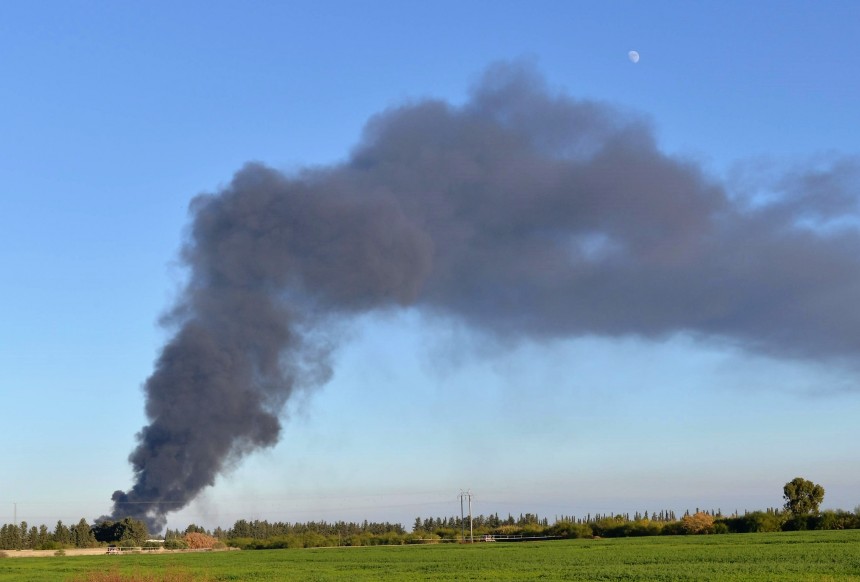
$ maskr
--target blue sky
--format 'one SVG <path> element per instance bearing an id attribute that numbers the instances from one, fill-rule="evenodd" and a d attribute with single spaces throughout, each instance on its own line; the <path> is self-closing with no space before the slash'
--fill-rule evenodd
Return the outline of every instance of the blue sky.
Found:
<path id="1" fill-rule="evenodd" d="M 177 259 L 192 196 L 218 190 L 247 160 L 288 171 L 345 160 L 370 116 L 400 104 L 431 97 L 462 104 L 481 72 L 495 61 L 524 59 L 535 63 L 554 91 L 601 101 L 648 117 L 663 151 L 699 164 L 716 179 L 730 183 L 738 168 L 749 164 L 789 167 L 801 160 L 860 153 L 856 40 L 860 6 L 854 2 L 290 2 L 122 2 L 2 2 L 0 16 L 0 359 L 5 461 L 0 476 L 0 520 L 11 521 L 15 502 L 19 518 L 40 524 L 97 517 L 108 510 L 111 493 L 132 483 L 127 457 L 145 420 L 141 388 L 167 335 L 157 322 L 182 285 L 184 272 Z M 334 378 L 326 386 L 289 402 L 281 444 L 246 458 L 187 509 L 170 517 L 170 527 L 230 525 L 238 518 L 396 520 L 457 513 L 459 489 L 473 489 L 476 513 L 536 512 L 545 515 L 714 507 L 729 511 L 781 505 L 781 485 L 799 474 L 826 486 L 825 506 L 851 509 L 860 502 L 857 452 L 860 381 L 855 372 L 827 364 L 778 360 L 685 336 L 656 341 L 588 337 L 501 346 L 460 325 L 408 310 L 367 315 L 344 324 L 348 338 L 335 355 Z M 626 59 L 631 48 L 642 54 L 637 65 Z"/>

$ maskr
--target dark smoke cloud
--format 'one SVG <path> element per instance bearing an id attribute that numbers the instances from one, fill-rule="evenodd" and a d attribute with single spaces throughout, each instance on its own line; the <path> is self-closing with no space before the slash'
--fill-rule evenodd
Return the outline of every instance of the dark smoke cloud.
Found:
<path id="1" fill-rule="evenodd" d="M 860 292 L 856 189 L 860 168 L 856 160 L 838 160 L 825 167 L 795 170 L 768 184 L 768 195 L 730 193 L 694 164 L 662 154 L 647 123 L 596 102 L 580 101 L 548 92 L 541 77 L 525 65 L 499 65 L 489 69 L 464 106 L 428 100 L 385 111 L 370 121 L 361 141 L 345 164 L 288 175 L 249 163 L 221 193 L 197 197 L 191 204 L 192 226 L 182 257 L 190 269 L 190 283 L 168 319 L 178 331 L 162 352 L 146 385 L 148 425 L 139 433 L 139 445 L 130 457 L 136 479 L 131 491 L 114 493 L 114 517 L 136 516 L 161 530 L 167 513 L 185 506 L 229 464 L 253 449 L 275 445 L 280 434 L 279 414 L 294 389 L 325 382 L 330 374 L 325 331 L 332 320 L 378 308 L 409 305 L 462 320 L 476 328 L 508 338 L 545 338 L 590 335 L 658 338 L 680 333 L 732 341 L 746 349 L 791 358 L 821 358 L 852 361 L 860 346 L 860 320 L 855 304 Z"/>

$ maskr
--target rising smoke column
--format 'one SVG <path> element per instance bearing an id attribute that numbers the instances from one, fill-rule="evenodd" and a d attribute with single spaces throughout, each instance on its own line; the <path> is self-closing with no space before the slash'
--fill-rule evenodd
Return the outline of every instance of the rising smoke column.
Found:
<path id="1" fill-rule="evenodd" d="M 129 492 L 115 491 L 113 519 L 131 516 L 146 520 L 152 531 L 163 529 L 165 513 L 181 508 L 213 482 L 227 462 L 257 448 L 275 445 L 281 432 L 278 414 L 296 387 L 323 383 L 329 376 L 327 346 L 316 339 L 314 331 L 337 315 L 413 301 L 429 268 L 430 240 L 407 221 L 393 202 L 370 196 L 349 198 L 321 178 L 293 181 L 263 167 L 250 165 L 238 174 L 229 188 L 215 196 L 202 196 L 192 201 L 193 227 L 182 257 L 191 269 L 191 281 L 169 318 L 179 330 L 163 350 L 145 387 L 149 424 L 137 435 L 140 443 L 130 457 L 137 481 Z"/>
<path id="2" fill-rule="evenodd" d="M 192 226 L 181 257 L 190 270 L 189 284 L 166 320 L 177 332 L 163 350 L 145 387 L 148 420 L 130 457 L 136 479 L 131 490 L 115 492 L 113 518 L 134 516 L 160 531 L 167 513 L 187 505 L 230 462 L 255 449 L 275 445 L 280 433 L 279 415 L 294 389 L 325 383 L 330 375 L 331 322 L 374 309 L 409 305 L 459 319 L 486 332 L 516 338 L 550 338 L 588 335 L 660 338 L 680 333 L 731 341 L 745 349 L 790 358 L 852 359 L 860 347 L 860 317 L 853 303 L 860 294 L 860 261 L 856 197 L 860 163 L 842 159 L 823 167 L 795 171 L 771 183 L 767 198 L 731 193 L 691 163 L 660 153 L 648 123 L 600 104 L 551 93 L 534 70 L 517 64 L 491 66 L 462 107 L 429 100 L 388 110 L 370 120 L 360 142 L 346 163 L 287 176 L 255 163 L 242 168 L 224 191 L 196 198 L 191 205 Z"/>

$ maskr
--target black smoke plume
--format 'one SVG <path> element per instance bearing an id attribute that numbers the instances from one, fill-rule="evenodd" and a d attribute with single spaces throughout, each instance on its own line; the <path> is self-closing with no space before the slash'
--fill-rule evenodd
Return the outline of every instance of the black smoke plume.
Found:
<path id="1" fill-rule="evenodd" d="M 152 530 L 161 530 L 167 513 L 184 507 L 226 467 L 249 451 L 274 445 L 280 436 L 279 414 L 295 389 L 325 382 L 330 374 L 325 332 L 332 321 L 377 308 L 406 305 L 457 318 L 488 333 L 520 338 L 546 338 L 588 335 L 660 338 L 680 333 L 731 341 L 745 349 L 787 358 L 849 360 L 860 350 L 860 243 L 858 239 L 856 186 L 860 168 L 856 160 L 836 160 L 825 167 L 793 172 L 756 193 L 731 192 L 692 163 L 662 154 L 647 122 L 597 102 L 575 100 L 548 90 L 540 76 L 527 66 L 502 64 L 489 69 L 463 106 L 428 100 L 384 111 L 370 121 L 357 148 L 344 163 L 286 175 L 258 164 L 244 166 L 222 192 L 197 197 L 191 204 L 192 225 L 181 257 L 190 269 L 189 284 L 167 319 L 176 330 L 145 385 L 148 425 L 138 434 L 139 444 L 130 457 L 136 481 L 128 492 L 115 492 L 113 516 L 145 518 Z"/>

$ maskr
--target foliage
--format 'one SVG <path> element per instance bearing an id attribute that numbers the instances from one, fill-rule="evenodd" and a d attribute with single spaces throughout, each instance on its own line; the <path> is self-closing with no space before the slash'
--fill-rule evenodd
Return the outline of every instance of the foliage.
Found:
<path id="1" fill-rule="evenodd" d="M 53 541 L 61 546 L 72 545 L 72 535 L 70 530 L 61 520 L 56 523 L 53 533 Z"/>
<path id="2" fill-rule="evenodd" d="M 105 520 L 91 527 L 93 537 L 99 542 L 108 543 L 118 543 L 123 546 L 128 547 L 142 546 L 149 536 L 147 525 L 142 521 L 128 517 L 118 521 Z"/>
<path id="3" fill-rule="evenodd" d="M 823 487 L 801 477 L 797 477 L 785 484 L 784 489 L 785 510 L 789 512 L 796 517 L 810 515 L 817 515 L 820 505 L 824 499 L 825 491 Z"/>
<path id="4" fill-rule="evenodd" d="M 411 533 L 407 534 L 402 525 L 385 522 L 319 522 L 293 523 L 238 520 L 231 529 L 215 528 L 211 534 L 202 527 L 192 524 L 183 529 L 166 530 L 163 548 L 168 549 L 224 548 L 226 543 L 242 549 L 278 549 L 347 546 L 409 545 L 462 541 L 463 532 L 471 526 L 476 540 L 486 537 L 554 538 L 577 539 L 596 537 L 608 538 L 682 535 L 702 533 L 747 533 L 860 528 L 860 505 L 853 512 L 830 510 L 818 513 L 818 504 L 823 498 L 823 487 L 798 477 L 785 485 L 784 492 L 797 511 L 770 509 L 726 517 L 718 510 L 687 512 L 679 521 L 672 510 L 627 514 L 590 514 L 584 518 L 563 516 L 552 524 L 546 519 L 530 513 L 502 518 L 497 514 L 475 516 L 471 522 L 456 516 L 441 518 L 415 518 Z M 127 547 L 144 546 L 149 535 L 144 522 L 128 518 L 118 521 L 104 521 L 91 526 L 82 518 L 74 527 L 68 527 L 59 520 L 52 532 L 45 526 L 7 524 L 0 526 L 0 549 L 37 549 L 54 550 L 69 547 L 87 548 L 109 543 Z"/>
<path id="5" fill-rule="evenodd" d="M 703 512 L 698 512 L 692 515 L 687 515 L 682 518 L 681 523 L 682 529 L 688 534 L 706 534 L 713 533 L 714 517 L 707 513 Z"/>
<path id="6" fill-rule="evenodd" d="M 175 550 L 188 549 L 188 544 L 184 540 L 176 538 L 170 538 L 165 540 L 163 547 L 168 550 Z"/>
<path id="7" fill-rule="evenodd" d="M 569 539 L 590 538 L 594 535 L 591 527 L 587 524 L 575 523 L 571 521 L 566 520 L 557 522 L 550 527 L 546 532 L 550 535 Z"/>
<path id="8" fill-rule="evenodd" d="M 97 545 L 97 541 L 93 532 L 93 529 L 84 518 L 82 518 L 77 525 L 73 527 L 70 533 L 73 542 L 75 546 L 81 548 L 92 547 Z"/>
<path id="9" fill-rule="evenodd" d="M 860 515 L 842 510 L 826 510 L 819 515 L 810 519 L 810 529 L 831 530 L 860 528 Z"/>
<path id="10" fill-rule="evenodd" d="M 66 554 L 66 553 L 64 549 L 59 549 L 54 552 L 55 557 L 56 556 L 65 556 Z"/>
<path id="11" fill-rule="evenodd" d="M 635 537 L 685 533 L 681 531 L 670 531 L 670 527 L 674 522 L 654 521 L 645 517 L 634 521 L 627 520 L 625 516 L 615 516 L 617 517 L 604 518 L 592 523 L 588 524 L 593 531 L 595 536 L 612 538 L 615 537 Z"/>
<path id="12" fill-rule="evenodd" d="M 192 531 L 186 534 L 183 539 L 188 548 L 193 549 L 212 549 L 219 543 L 217 539 L 204 533 L 200 533 L 196 531 Z"/>
<path id="13" fill-rule="evenodd" d="M 319 522 L 293 523 L 277 522 L 271 523 L 266 520 L 237 520 L 232 528 L 215 537 L 226 538 L 244 538 L 263 539 L 291 535 L 302 535 L 309 532 L 313 532 L 326 536 L 336 536 L 345 537 L 357 534 L 368 534 L 379 535 L 391 532 L 405 535 L 405 530 L 401 524 L 369 522 L 358 523 L 336 522 L 332 523 L 323 521 Z"/>
<path id="14" fill-rule="evenodd" d="M 437 543 L 442 539 L 439 535 L 432 532 L 428 532 L 420 530 L 417 530 L 405 536 L 404 540 L 406 544 L 416 544 Z"/>
<path id="15" fill-rule="evenodd" d="M 774 511 L 755 511 L 742 516 L 729 517 L 720 519 L 716 523 L 725 525 L 729 533 L 755 533 L 776 532 L 781 531 L 785 522 L 785 514 Z"/>

